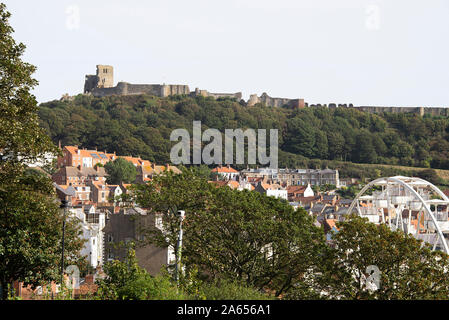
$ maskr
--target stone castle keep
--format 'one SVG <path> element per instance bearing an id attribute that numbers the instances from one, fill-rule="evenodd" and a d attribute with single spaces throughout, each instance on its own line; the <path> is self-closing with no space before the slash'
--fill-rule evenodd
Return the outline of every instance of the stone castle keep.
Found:
<path id="1" fill-rule="evenodd" d="M 131 95 L 148 94 L 160 97 L 168 97 L 166 96 L 181 94 L 193 96 L 200 96 L 218 98 L 234 98 L 238 101 L 242 100 L 242 92 L 230 93 L 213 93 L 196 88 L 194 91 L 190 91 L 188 85 L 145 84 L 132 84 L 125 82 L 119 82 L 114 87 L 113 76 L 113 67 L 108 65 L 96 65 L 96 75 L 86 75 L 84 89 L 84 94 L 91 94 L 96 97 L 116 95 Z M 343 107 L 356 108 L 369 113 L 398 112 L 415 113 L 420 115 L 429 114 L 435 116 L 449 116 L 449 108 L 441 107 L 421 107 L 367 106 L 356 106 L 343 104 L 339 104 L 338 107 Z M 252 94 L 247 102 L 247 106 L 252 106 L 258 103 L 262 103 L 268 106 L 275 107 L 287 106 L 291 108 L 303 108 L 309 105 L 303 99 L 275 98 L 269 96 L 264 92 L 260 97 L 256 94 Z M 336 108 L 337 104 L 329 104 L 329 108 Z"/>

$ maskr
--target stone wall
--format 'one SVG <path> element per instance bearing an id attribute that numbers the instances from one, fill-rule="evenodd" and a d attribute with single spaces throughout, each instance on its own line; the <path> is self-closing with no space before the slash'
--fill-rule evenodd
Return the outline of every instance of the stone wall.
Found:
<path id="1" fill-rule="evenodd" d="M 124 82 L 119 82 L 116 87 L 106 88 L 101 88 L 95 87 L 90 91 L 94 96 L 99 97 L 114 95 L 132 95 L 147 94 L 162 97 L 166 97 L 171 95 L 180 94 L 189 94 L 190 92 L 188 85 L 171 85 L 149 84 L 132 84 Z"/>
<path id="2" fill-rule="evenodd" d="M 230 93 L 212 93 L 205 90 L 201 90 L 197 88 L 191 93 L 187 85 L 144 84 L 132 84 L 125 82 L 119 82 L 114 88 L 113 83 L 113 67 L 105 65 L 97 65 L 97 75 L 86 75 L 84 89 L 84 93 L 90 93 L 96 97 L 100 97 L 114 95 L 132 95 L 147 94 L 162 97 L 181 94 L 185 95 L 211 97 L 216 99 L 225 97 L 234 98 L 239 102 L 242 98 L 242 92 Z M 357 106 L 355 107 L 351 104 L 340 104 L 330 103 L 329 108 L 345 107 L 354 108 L 370 113 L 381 113 L 385 112 L 396 113 L 402 113 L 402 112 L 418 114 L 422 116 L 428 114 L 435 116 L 449 116 L 449 108 L 439 107 L 404 107 L 382 106 Z M 291 108 L 297 108 L 327 106 L 326 104 L 322 105 L 319 104 L 310 106 L 301 99 L 277 98 L 268 96 L 268 94 L 264 92 L 260 97 L 256 94 L 252 94 L 247 102 L 247 106 L 252 106 L 258 103 L 262 103 L 271 107 L 278 107 L 287 106 Z"/>
<path id="3" fill-rule="evenodd" d="M 197 96 L 212 97 L 216 99 L 219 98 L 226 98 L 226 97 L 230 98 L 234 98 L 238 101 L 240 101 L 242 98 L 242 94 L 241 92 L 233 93 L 213 93 L 209 92 L 206 90 L 201 90 L 197 88 L 196 88 L 194 92 L 192 92 L 193 97 L 194 96 Z"/>
<path id="4" fill-rule="evenodd" d="M 394 113 L 414 113 L 422 116 L 426 114 L 429 114 L 433 116 L 449 116 L 449 108 L 439 107 L 393 107 L 371 106 L 360 106 L 358 107 L 353 107 L 365 112 L 372 113 L 381 113 L 385 112 Z"/>
<path id="5" fill-rule="evenodd" d="M 268 106 L 275 107 L 280 107 L 286 105 L 292 108 L 304 108 L 305 104 L 303 99 L 297 99 L 279 98 L 275 98 L 268 96 L 265 92 L 259 97 L 255 94 L 251 95 L 247 105 L 252 106 L 256 104 L 257 103 L 263 103 Z"/>

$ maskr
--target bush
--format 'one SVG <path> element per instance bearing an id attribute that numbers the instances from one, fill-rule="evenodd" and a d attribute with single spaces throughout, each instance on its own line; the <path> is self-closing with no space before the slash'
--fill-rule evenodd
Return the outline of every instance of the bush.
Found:
<path id="1" fill-rule="evenodd" d="M 222 280 L 221 282 L 208 283 L 203 285 L 203 291 L 205 295 L 207 300 L 268 300 L 271 298 L 266 294 L 262 293 L 255 289 L 239 283 L 234 281 L 226 281 Z"/>

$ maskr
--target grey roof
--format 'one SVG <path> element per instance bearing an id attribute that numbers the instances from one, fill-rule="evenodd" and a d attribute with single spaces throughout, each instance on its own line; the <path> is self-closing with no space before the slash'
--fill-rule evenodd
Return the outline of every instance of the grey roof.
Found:
<path id="1" fill-rule="evenodd" d="M 328 214 L 334 213 L 335 209 L 335 207 L 326 207 L 323 213 Z"/>
<path id="2" fill-rule="evenodd" d="M 78 177 L 82 175 L 78 168 L 71 166 L 67 166 L 62 168 L 59 170 L 65 171 L 65 175 L 73 177 L 78 176 Z"/>
<path id="3" fill-rule="evenodd" d="M 80 171 L 83 176 L 96 176 L 103 177 L 107 175 L 106 171 L 105 171 L 104 167 L 98 167 L 98 171 L 95 169 L 91 167 L 82 167 Z"/>
<path id="4" fill-rule="evenodd" d="M 58 185 L 59 184 L 54 183 L 53 184 L 57 190 L 58 190 L 67 196 L 72 196 L 72 197 L 76 196 L 75 189 L 71 186 L 70 186 L 65 189 Z"/>
<path id="5" fill-rule="evenodd" d="M 269 174 L 273 174 L 294 173 L 315 173 L 320 174 L 333 173 L 337 173 L 338 171 L 339 170 L 325 169 L 294 169 L 282 168 L 278 169 L 264 168 L 260 168 L 256 169 L 250 169 L 242 170 L 242 173 L 259 173 L 268 175 Z"/>
<path id="6" fill-rule="evenodd" d="M 139 207 L 134 207 L 130 208 L 126 208 L 124 211 L 124 214 L 134 215 L 133 214 L 145 215 L 147 214 L 146 210 L 143 209 Z"/>
<path id="7" fill-rule="evenodd" d="M 333 214 L 338 215 L 345 215 L 349 214 L 348 209 L 350 208 L 346 207 L 343 207 L 341 208 Z M 357 210 L 354 207 L 353 211 Z"/>
<path id="8" fill-rule="evenodd" d="M 351 199 L 340 199 L 339 202 L 341 204 L 345 204 L 349 205 L 351 204 L 353 200 Z"/>
<path id="9" fill-rule="evenodd" d="M 86 205 L 84 206 L 84 210 L 87 214 L 93 206 L 94 205 Z"/>
<path id="10" fill-rule="evenodd" d="M 311 211 L 315 213 L 319 213 L 323 211 L 322 210 L 325 208 L 325 204 L 323 204 L 317 203 L 319 204 L 315 204 L 312 208 Z"/>
<path id="11" fill-rule="evenodd" d="M 298 202 L 290 202 L 288 203 L 292 206 L 300 206 L 300 203 Z"/>

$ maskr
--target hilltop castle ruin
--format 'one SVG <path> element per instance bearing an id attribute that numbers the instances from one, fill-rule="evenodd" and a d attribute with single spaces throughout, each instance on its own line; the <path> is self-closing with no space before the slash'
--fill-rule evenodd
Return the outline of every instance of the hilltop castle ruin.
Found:
<path id="1" fill-rule="evenodd" d="M 239 102 L 242 98 L 242 92 L 230 93 L 213 93 L 196 88 L 195 91 L 190 91 L 188 85 L 144 84 L 132 84 L 125 82 L 119 82 L 114 87 L 113 76 L 113 67 L 108 65 L 96 65 L 96 75 L 86 75 L 84 89 L 84 94 L 91 94 L 96 97 L 100 97 L 114 95 L 129 95 L 148 94 L 160 97 L 166 97 L 171 95 L 182 94 L 194 96 L 200 96 L 218 98 L 234 98 Z M 265 92 L 259 97 L 253 94 L 246 105 L 251 106 L 257 103 L 264 103 L 268 106 L 277 107 L 287 105 L 293 108 L 299 108 L 304 107 L 304 99 L 298 99 L 276 98 L 269 97 Z"/>
<path id="2" fill-rule="evenodd" d="M 240 102 L 242 99 L 242 92 L 230 93 L 213 93 L 196 88 L 194 91 L 190 91 L 188 85 L 144 84 L 132 84 L 125 82 L 119 82 L 114 87 L 113 76 L 113 67 L 108 65 L 96 65 L 96 75 L 86 75 L 84 87 L 84 93 L 99 97 L 115 95 L 129 95 L 148 94 L 160 97 L 165 97 L 180 94 L 194 96 L 212 97 L 216 99 L 221 98 L 233 98 Z M 398 112 L 414 113 L 421 115 L 428 114 L 436 116 L 449 116 L 449 108 L 441 107 L 421 107 L 367 106 L 357 106 L 342 104 L 337 105 L 333 103 L 328 108 L 344 107 L 355 108 L 369 113 Z M 275 98 L 269 96 L 264 92 L 260 97 L 256 94 L 252 94 L 246 104 L 248 106 L 252 106 L 258 103 L 262 103 L 268 106 L 275 107 L 287 106 L 291 108 L 303 108 L 309 106 L 303 99 Z M 312 107 L 320 105 L 309 105 Z M 328 105 L 321 105 L 326 107 Z"/>

